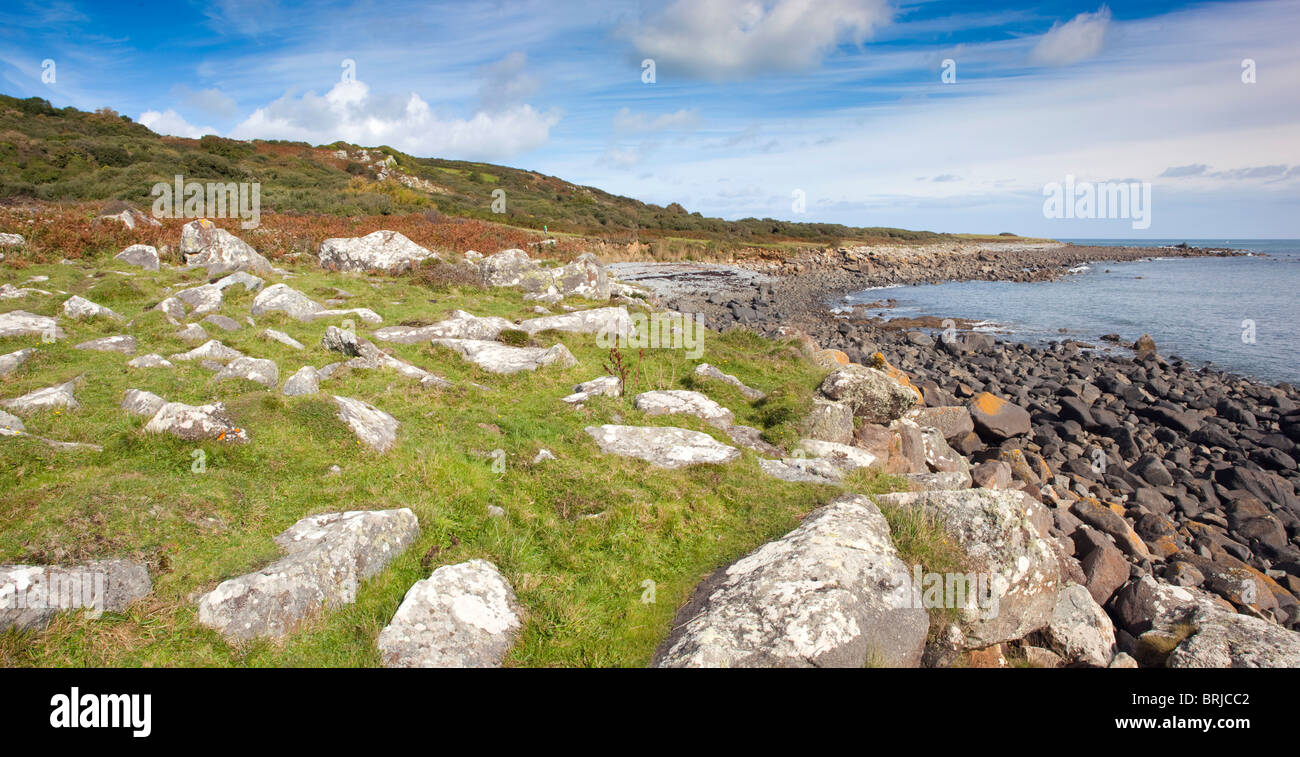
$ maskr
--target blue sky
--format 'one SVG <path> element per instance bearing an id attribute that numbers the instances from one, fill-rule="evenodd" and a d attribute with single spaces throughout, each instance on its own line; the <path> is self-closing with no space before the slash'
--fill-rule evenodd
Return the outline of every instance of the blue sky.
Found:
<path id="1" fill-rule="evenodd" d="M 483 160 L 536 170 L 645 200 L 730 218 L 753 216 L 953 231 L 1010 232 L 1057 237 L 1300 237 L 1300 2 L 1085 2 L 991 3 L 885 0 L 680 0 L 665 2 L 280 2 L 264 0 L 76 2 L 12 0 L 0 8 L 0 92 L 89 109 L 107 105 L 164 133 L 388 144 L 416 155 Z M 1042 188 L 1069 175 L 1080 181 L 1139 181 L 1152 186 L 1151 228 L 1136 231 L 1128 220 L 1046 218 Z M 642 81 L 644 60 L 654 60 L 654 83 Z M 1254 60 L 1254 83 L 1243 82 L 1244 60 Z M 42 81 L 43 62 L 53 61 L 54 81 Z"/>

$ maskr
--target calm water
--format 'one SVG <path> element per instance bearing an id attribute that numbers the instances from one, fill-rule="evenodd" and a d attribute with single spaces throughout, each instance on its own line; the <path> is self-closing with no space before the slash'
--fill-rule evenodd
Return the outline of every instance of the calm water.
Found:
<path id="1" fill-rule="evenodd" d="M 1300 382 L 1300 240 L 1068 240 L 1080 243 L 1119 246 L 1157 247 L 1185 241 L 1197 247 L 1232 247 L 1266 254 L 1237 258 L 1157 259 L 1127 263 L 1097 263 L 1055 282 L 1021 283 L 979 281 L 873 289 L 847 296 L 846 304 L 894 298 L 898 308 L 871 313 L 887 317 L 926 315 L 967 318 L 987 322 L 982 326 L 1007 338 L 1032 343 L 1069 338 L 1095 343 L 1102 334 L 1117 333 L 1129 343 L 1144 333 L 1152 334 L 1162 355 L 1177 355 L 1194 363 L 1211 362 L 1216 368 L 1272 381 Z M 1255 323 L 1254 344 L 1243 341 L 1243 320 Z"/>

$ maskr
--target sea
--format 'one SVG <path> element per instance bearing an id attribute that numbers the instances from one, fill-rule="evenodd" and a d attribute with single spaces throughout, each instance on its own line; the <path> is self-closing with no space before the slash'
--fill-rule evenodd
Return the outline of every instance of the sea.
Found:
<path id="1" fill-rule="evenodd" d="M 868 313 L 886 318 L 924 315 L 970 319 L 979 323 L 977 328 L 1008 340 L 1039 344 L 1067 339 L 1090 343 L 1102 349 L 1115 349 L 1099 340 L 1102 335 L 1116 333 L 1128 344 L 1143 334 L 1151 334 L 1161 355 L 1175 355 L 1191 363 L 1271 382 L 1300 383 L 1300 239 L 1180 239 L 1176 240 L 1072 239 L 1077 244 L 1151 248 L 1151 259 L 1119 263 L 1099 262 L 1079 267 L 1057 281 L 1025 283 L 976 281 L 874 288 L 850 294 L 836 304 L 846 306 L 893 298 L 898 306 Z M 1195 247 L 1224 247 L 1249 251 L 1251 256 L 1224 258 L 1174 258 L 1166 248 L 1184 242 Z"/>

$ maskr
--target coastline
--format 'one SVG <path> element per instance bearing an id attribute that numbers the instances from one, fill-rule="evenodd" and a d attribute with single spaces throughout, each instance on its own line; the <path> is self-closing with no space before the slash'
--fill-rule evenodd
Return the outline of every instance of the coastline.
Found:
<path id="1" fill-rule="evenodd" d="M 1288 383 L 1272 384 L 1160 355 L 1156 344 L 1142 344 L 1132 355 L 1100 350 L 1068 338 L 1042 346 L 1000 340 L 961 320 L 945 337 L 935 316 L 892 325 L 851 312 L 834 314 L 828 302 L 846 292 L 889 283 L 924 283 L 940 275 L 911 268 L 849 272 L 833 265 L 813 267 L 792 265 L 793 273 L 775 274 L 722 266 L 623 265 L 617 274 L 656 291 L 670 308 L 703 314 L 711 329 L 745 327 L 771 338 L 791 338 L 831 367 L 844 362 L 878 365 L 877 353 L 912 380 L 929 408 L 965 407 L 987 393 L 1023 409 L 1024 426 L 1002 437 L 962 433 L 946 440 L 974 465 L 1008 463 L 1023 490 L 1053 508 L 1056 532 L 1079 543 L 1104 530 L 1128 557 L 1112 565 L 1127 581 L 1129 570 L 1177 583 L 1192 574 L 1195 585 L 1221 583 L 1236 575 L 1255 578 L 1274 617 L 1287 626 L 1300 628 L 1300 471 L 1300 392 Z M 1035 270 L 1010 272 L 1020 253 L 961 256 L 970 278 L 1041 281 L 1064 275 L 1075 264 L 1152 258 L 1151 248 L 1066 248 Z M 1189 248 L 1169 257 L 1240 254 Z"/>

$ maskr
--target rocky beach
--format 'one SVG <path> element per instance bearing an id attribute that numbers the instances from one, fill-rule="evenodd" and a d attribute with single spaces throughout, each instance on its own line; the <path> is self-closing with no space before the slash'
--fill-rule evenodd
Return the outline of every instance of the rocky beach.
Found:
<path id="1" fill-rule="evenodd" d="M 1079 580 L 1114 620 L 1120 649 L 1143 660 L 1152 657 L 1152 643 L 1137 643 L 1151 623 L 1137 607 L 1148 601 L 1156 581 L 1206 590 L 1240 610 L 1294 629 L 1300 626 L 1300 504 L 1296 458 L 1300 432 L 1300 392 L 1287 383 L 1271 384 L 1195 366 L 1161 354 L 1153 340 L 1140 334 L 1122 335 L 1127 351 L 1106 353 L 1067 338 L 1043 347 L 999 341 L 958 321 L 952 329 L 940 329 L 942 315 L 899 323 L 832 310 L 831 301 L 842 292 L 895 283 L 931 282 L 947 276 L 1037 281 L 1062 276 L 1074 265 L 1151 257 L 1152 249 L 1066 247 L 968 253 L 945 263 L 847 271 L 842 251 L 821 256 L 830 264 L 792 263 L 761 277 L 742 270 L 662 272 L 673 285 L 664 287 L 653 271 L 618 267 L 620 274 L 663 291 L 677 309 L 702 309 L 712 327 L 741 325 L 770 336 L 795 337 L 827 364 L 885 362 L 906 373 L 923 394 L 926 414 L 960 417 L 942 429 L 948 445 L 971 461 L 977 486 L 1019 489 L 1051 509 L 1050 533 L 1077 562 Z M 811 432 L 824 441 L 862 445 L 879 430 L 827 422 Z M 1161 256 L 1237 254 L 1229 250 L 1160 249 Z M 682 282 L 708 282 L 694 291 Z"/>

